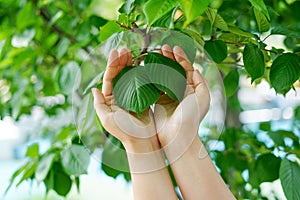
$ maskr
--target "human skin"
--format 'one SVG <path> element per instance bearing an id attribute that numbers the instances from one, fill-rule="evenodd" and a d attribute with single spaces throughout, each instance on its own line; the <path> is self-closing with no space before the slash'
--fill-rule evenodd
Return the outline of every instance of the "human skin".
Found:
<path id="1" fill-rule="evenodd" d="M 144 200 L 157 199 L 161 199 L 172 200 L 177 198 L 171 179 L 168 172 L 162 152 L 160 150 L 160 144 L 159 144 L 152 111 L 149 109 L 142 113 L 140 118 L 120 108 L 115 102 L 112 93 L 112 88 L 113 80 L 124 67 L 132 65 L 132 56 L 130 51 L 124 48 L 119 51 L 113 50 L 109 56 L 107 69 L 106 69 L 103 80 L 102 93 L 94 87 L 92 90 L 94 98 L 94 106 L 97 114 L 102 124 L 107 131 L 121 141 L 126 150 L 130 169 L 133 188 L 133 193 L 134 199 Z"/>
<path id="2" fill-rule="evenodd" d="M 181 192 L 185 200 L 202 199 L 235 199 L 214 166 L 207 152 L 198 135 L 198 129 L 201 122 L 209 109 L 210 101 L 210 97 L 208 87 L 206 81 L 201 75 L 199 71 L 194 69 L 181 47 L 175 46 L 172 50 L 168 45 L 164 45 L 159 53 L 176 61 L 182 66 L 186 73 L 187 81 L 186 89 L 183 100 L 179 103 L 172 100 L 166 95 L 161 96 L 155 106 L 154 115 L 159 141 L 164 150 Z"/>
<path id="3" fill-rule="evenodd" d="M 198 129 L 199 125 L 209 109 L 210 99 L 209 91 L 205 80 L 198 71 L 194 69 L 181 48 L 176 46 L 172 50 L 168 45 L 164 45 L 159 53 L 178 62 L 185 69 L 187 80 L 187 85 L 183 100 L 179 103 L 171 99 L 165 94 L 160 97 L 154 108 L 154 116 L 150 109 L 146 110 L 140 118 L 121 109 L 115 102 L 112 93 L 112 84 L 113 80 L 124 67 L 132 65 L 131 55 L 130 51 L 126 49 L 122 49 L 119 53 L 115 50 L 111 52 L 109 59 L 107 68 L 104 75 L 102 93 L 97 89 L 93 89 L 94 101 L 94 106 L 99 117 L 105 129 L 121 141 L 126 150 L 128 158 L 132 179 L 134 198 L 139 200 L 156 199 L 177 199 L 171 180 L 165 165 L 165 161 L 160 149 L 163 149 L 174 174 L 176 180 L 184 199 L 235 199 L 217 171 L 206 151 L 198 135 Z"/>

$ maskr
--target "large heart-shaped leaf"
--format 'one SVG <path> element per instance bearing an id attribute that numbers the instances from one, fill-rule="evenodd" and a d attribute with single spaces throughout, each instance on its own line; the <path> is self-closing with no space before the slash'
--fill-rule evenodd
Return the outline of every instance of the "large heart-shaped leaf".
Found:
<path id="1" fill-rule="evenodd" d="M 66 149 L 61 152 L 61 157 L 62 165 L 64 168 L 65 172 L 69 174 L 69 175 L 73 175 L 78 176 L 82 174 L 86 174 L 90 159 L 90 156 L 88 152 L 85 148 L 85 147 L 78 145 L 72 145 L 70 148 Z"/>
<path id="2" fill-rule="evenodd" d="M 281 55 L 275 59 L 271 67 L 270 74 L 270 81 L 272 86 L 276 91 L 277 92 L 281 92 L 285 90 L 290 88 L 295 81 L 300 78 L 300 58 L 296 54 L 289 53 Z"/>
<path id="3" fill-rule="evenodd" d="M 148 72 L 149 77 L 151 81 L 156 87 L 162 91 L 167 93 L 172 99 L 180 101 L 183 99 L 184 92 L 186 87 L 186 75 L 184 70 L 180 65 L 180 64 L 175 61 L 164 56 L 158 53 L 148 53 L 144 61 L 145 62 L 145 66 Z"/>
<path id="4" fill-rule="evenodd" d="M 187 35 L 178 31 L 171 31 L 170 35 L 167 36 L 162 42 L 162 44 L 167 44 L 172 48 L 175 46 L 180 46 L 186 54 L 191 63 L 193 63 L 196 55 L 196 48 L 195 43 L 193 39 Z"/>
<path id="5" fill-rule="evenodd" d="M 125 67 L 118 75 L 114 80 L 113 87 L 113 91 L 114 97 L 118 105 L 123 109 L 135 112 L 139 115 L 151 105 L 155 103 L 158 99 L 160 95 L 159 91 L 155 87 L 151 82 L 148 76 L 144 66 L 139 66 L 135 67 Z"/>

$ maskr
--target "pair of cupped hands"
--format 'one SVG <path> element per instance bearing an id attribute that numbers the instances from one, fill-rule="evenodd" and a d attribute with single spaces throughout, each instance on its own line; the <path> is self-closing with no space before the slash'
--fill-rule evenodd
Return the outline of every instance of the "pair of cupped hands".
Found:
<path id="1" fill-rule="evenodd" d="M 144 152 L 145 143 L 153 144 L 158 142 L 162 147 L 169 145 L 174 141 L 176 137 L 181 139 L 190 138 L 189 134 L 196 134 L 200 123 L 209 109 L 210 99 L 209 91 L 205 80 L 201 75 L 199 71 L 194 69 L 183 50 L 179 46 L 175 46 L 172 50 L 169 45 L 163 45 L 159 53 L 179 63 L 185 69 L 187 84 L 183 100 L 181 102 L 177 102 L 169 98 L 166 94 L 162 94 L 153 109 L 149 109 L 144 111 L 139 118 L 133 113 L 121 109 L 116 103 L 113 96 L 113 80 L 125 66 L 132 66 L 132 53 L 128 49 L 124 48 L 119 51 L 113 50 L 110 54 L 107 67 L 103 79 L 102 93 L 96 88 L 92 89 L 94 100 L 94 107 L 99 118 L 104 128 L 110 133 L 121 141 L 127 151 L 137 153 Z"/>

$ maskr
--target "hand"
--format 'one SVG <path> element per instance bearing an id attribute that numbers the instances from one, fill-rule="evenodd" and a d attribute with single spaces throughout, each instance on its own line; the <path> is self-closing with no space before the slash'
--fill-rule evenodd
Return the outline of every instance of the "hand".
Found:
<path id="1" fill-rule="evenodd" d="M 198 70 L 194 70 L 183 50 L 179 47 L 175 46 L 172 51 L 168 45 L 164 45 L 160 53 L 167 57 L 176 61 L 183 67 L 186 73 L 187 80 L 187 84 L 183 100 L 179 103 L 171 99 L 165 94 L 161 96 L 155 106 L 154 114 L 159 140 L 162 146 L 166 146 L 168 145 L 182 143 L 188 144 L 195 136 L 197 134 L 199 125 L 209 109 L 210 101 L 210 94 L 205 79 L 201 75 Z"/>
<path id="2" fill-rule="evenodd" d="M 93 90 L 94 100 L 94 106 L 97 114 L 102 124 L 106 130 L 121 141 L 127 150 L 132 151 L 147 151 L 147 148 L 144 146 L 150 141 L 149 152 L 152 147 L 152 142 L 156 140 L 156 131 L 152 111 L 149 109 L 143 112 L 140 118 L 138 118 L 134 115 L 120 108 L 116 103 L 113 96 L 113 80 L 124 67 L 132 65 L 132 56 L 131 52 L 127 49 L 124 48 L 119 51 L 113 50 L 110 55 L 108 61 L 108 65 L 104 75 L 103 81 L 102 94 L 98 89 L 94 88 Z"/>

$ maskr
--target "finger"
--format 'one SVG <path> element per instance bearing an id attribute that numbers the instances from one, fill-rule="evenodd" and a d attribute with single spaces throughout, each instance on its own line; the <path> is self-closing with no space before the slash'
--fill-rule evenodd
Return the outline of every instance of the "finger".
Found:
<path id="1" fill-rule="evenodd" d="M 105 104 L 105 100 L 102 93 L 96 88 L 93 88 L 92 91 L 94 98 L 94 107 L 99 118 L 100 118 L 101 122 L 103 122 L 105 118 L 110 112 L 111 111 L 109 107 Z"/>
<path id="2" fill-rule="evenodd" d="M 163 55 L 163 53 L 161 49 L 153 51 L 157 53 L 158 53 L 162 55 Z"/>
<path id="3" fill-rule="evenodd" d="M 193 71 L 194 71 L 193 67 L 187 57 L 185 53 L 179 46 L 175 46 L 173 49 L 174 54 L 175 58 L 175 59 L 184 69 L 186 73 L 187 79 L 187 83 L 190 84 L 192 83 L 193 79 Z"/>
<path id="4" fill-rule="evenodd" d="M 193 74 L 193 85 L 195 89 L 195 92 L 198 98 L 199 98 L 203 101 L 205 100 L 209 102 L 210 100 L 210 96 L 208 87 L 206 82 L 204 78 L 200 73 L 198 70 L 195 70 Z"/>
<path id="5" fill-rule="evenodd" d="M 162 51 L 163 55 L 173 60 L 175 60 L 175 58 L 173 54 L 173 52 L 169 45 L 166 44 L 162 46 Z"/>
<path id="6" fill-rule="evenodd" d="M 127 49 L 127 66 L 132 66 L 132 52 L 131 51 Z"/>
<path id="7" fill-rule="evenodd" d="M 119 56 L 119 73 L 126 65 L 127 67 L 128 59 L 128 50 L 126 48 L 122 48 L 120 51 Z"/>
<path id="8" fill-rule="evenodd" d="M 118 52 L 117 50 L 113 50 L 110 54 L 108 61 L 108 65 L 106 70 L 104 74 L 103 81 L 102 91 L 104 95 L 104 96 L 108 96 L 112 94 L 112 82 L 113 80 L 117 75 L 119 71 L 118 67 L 119 63 L 119 59 Z"/>

